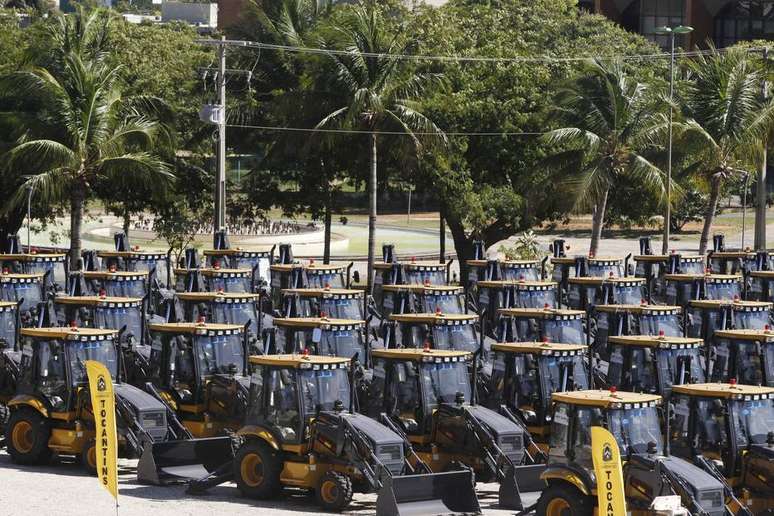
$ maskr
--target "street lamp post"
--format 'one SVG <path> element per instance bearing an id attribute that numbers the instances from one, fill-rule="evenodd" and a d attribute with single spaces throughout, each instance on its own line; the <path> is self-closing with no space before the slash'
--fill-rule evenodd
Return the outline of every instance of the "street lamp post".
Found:
<path id="1" fill-rule="evenodd" d="M 669 96 L 668 135 L 668 159 L 667 172 L 666 195 L 666 204 L 663 227 L 662 255 L 668 253 L 670 231 L 671 209 L 671 183 L 673 131 L 672 133 L 673 111 L 674 84 L 675 44 L 675 36 L 687 34 L 693 31 L 693 27 L 680 25 L 674 28 L 665 26 L 655 29 L 655 33 L 661 35 L 669 35 L 670 43 L 670 65 Z"/>

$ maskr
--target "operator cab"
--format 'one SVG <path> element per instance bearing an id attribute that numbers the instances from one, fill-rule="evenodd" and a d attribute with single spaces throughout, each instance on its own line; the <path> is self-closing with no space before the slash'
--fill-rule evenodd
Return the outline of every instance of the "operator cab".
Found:
<path id="1" fill-rule="evenodd" d="M 339 319 L 362 320 L 366 319 L 364 299 L 364 291 L 360 290 L 331 288 L 296 288 L 282 291 L 283 299 L 283 316 L 293 318 L 318 317 L 322 314 L 326 314 L 332 318 Z"/>
<path id="2" fill-rule="evenodd" d="M 122 271 L 115 269 L 111 269 L 106 271 L 83 271 L 82 274 L 86 284 L 89 295 L 99 295 L 103 291 L 107 297 L 120 297 L 143 298 L 148 294 L 148 271 Z"/>
<path id="3" fill-rule="evenodd" d="M 302 353 L 306 350 L 313 355 L 334 356 L 350 359 L 357 356 L 361 363 L 368 364 L 366 327 L 363 320 L 336 319 L 324 317 L 317 318 L 274 318 L 274 330 L 267 337 L 265 349 L 272 353 Z"/>
<path id="4" fill-rule="evenodd" d="M 509 308 L 500 310 L 501 322 L 497 335 L 500 342 L 541 342 L 547 339 L 550 342 L 558 342 L 572 344 L 586 344 L 586 338 L 584 324 L 586 313 L 580 310 L 557 309 L 548 306 L 541 309 L 527 308 Z"/>
<path id="5" fill-rule="evenodd" d="M 709 380 L 716 382 L 726 382 L 736 378 L 740 384 L 749 385 L 763 385 L 774 387 L 774 332 L 767 328 L 762 330 L 719 330 L 715 332 L 714 341 L 710 349 L 709 372 Z"/>

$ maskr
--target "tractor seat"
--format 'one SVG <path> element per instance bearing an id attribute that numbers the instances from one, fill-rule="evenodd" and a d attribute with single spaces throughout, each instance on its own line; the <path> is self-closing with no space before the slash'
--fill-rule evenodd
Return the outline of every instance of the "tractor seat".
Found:
<path id="1" fill-rule="evenodd" d="M 400 413 L 399 420 L 404 430 L 407 434 L 415 434 L 419 429 L 418 423 L 416 422 L 415 415 L 411 412 L 407 413 Z"/>

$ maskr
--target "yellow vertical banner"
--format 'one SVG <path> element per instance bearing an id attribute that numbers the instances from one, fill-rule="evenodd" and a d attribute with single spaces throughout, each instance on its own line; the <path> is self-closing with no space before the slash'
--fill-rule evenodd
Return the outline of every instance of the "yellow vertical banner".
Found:
<path id="1" fill-rule="evenodd" d="M 625 492 L 624 487 L 622 465 L 619 447 L 613 435 L 603 427 L 593 426 L 591 430 L 592 446 L 592 458 L 597 482 L 598 516 L 620 516 L 626 514 Z"/>
<path id="2" fill-rule="evenodd" d="M 117 480 L 117 440 L 115 400 L 111 375 L 105 366 L 100 362 L 88 360 L 85 364 L 89 381 L 90 392 L 95 422 L 95 447 L 97 471 L 100 484 L 111 493 L 116 500 L 118 495 Z"/>

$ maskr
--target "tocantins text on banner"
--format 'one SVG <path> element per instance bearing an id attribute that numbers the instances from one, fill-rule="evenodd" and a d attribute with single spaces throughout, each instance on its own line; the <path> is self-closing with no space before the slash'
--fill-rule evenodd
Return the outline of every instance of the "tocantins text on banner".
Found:
<path id="1" fill-rule="evenodd" d="M 594 469 L 597 481 L 598 512 L 599 516 L 620 516 L 626 514 L 626 509 L 622 465 L 619 448 L 614 436 L 606 429 L 596 426 L 591 428 L 592 448 L 592 454 Z"/>
<path id="2" fill-rule="evenodd" d="M 118 495 L 117 480 L 117 439 L 115 413 L 115 400 L 111 375 L 105 366 L 99 362 L 90 360 L 85 362 L 89 381 L 90 391 L 95 423 L 95 447 L 97 470 L 100 484 L 108 490 L 116 500 Z"/>

